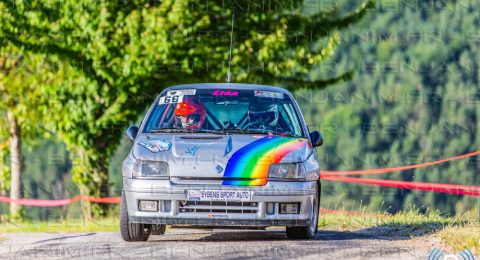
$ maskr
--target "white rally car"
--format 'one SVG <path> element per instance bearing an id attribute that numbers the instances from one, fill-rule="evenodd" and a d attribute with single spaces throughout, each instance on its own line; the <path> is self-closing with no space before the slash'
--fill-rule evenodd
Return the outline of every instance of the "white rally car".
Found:
<path id="1" fill-rule="evenodd" d="M 123 190 L 121 200 L 121 235 L 125 241 L 146 241 L 150 234 L 163 234 L 166 225 L 229 226 L 255 227 L 286 226 L 287 238 L 313 238 L 317 230 L 320 196 L 319 163 L 315 147 L 320 146 L 324 140 L 318 131 L 310 132 L 299 108 L 291 93 L 281 88 L 258 85 L 219 83 L 213 84 L 197 84 L 173 86 L 164 90 L 149 109 L 140 127 L 132 126 L 127 130 L 127 138 L 133 142 L 133 146 L 123 164 Z"/>

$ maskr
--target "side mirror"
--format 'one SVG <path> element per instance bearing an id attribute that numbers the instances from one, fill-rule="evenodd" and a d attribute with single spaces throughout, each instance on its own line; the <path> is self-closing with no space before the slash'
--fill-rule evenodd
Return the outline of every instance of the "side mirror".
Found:
<path id="1" fill-rule="evenodd" d="M 310 133 L 310 138 L 314 147 L 317 147 L 322 145 L 324 141 L 323 137 L 319 131 L 314 131 Z"/>
<path id="2" fill-rule="evenodd" d="M 129 127 L 126 132 L 126 139 L 131 142 L 133 142 L 137 136 L 139 128 L 137 126 L 133 125 Z"/>

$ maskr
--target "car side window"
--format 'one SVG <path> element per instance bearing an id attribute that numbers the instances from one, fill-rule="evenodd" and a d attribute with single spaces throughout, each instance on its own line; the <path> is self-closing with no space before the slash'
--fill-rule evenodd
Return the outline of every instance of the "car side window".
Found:
<path id="1" fill-rule="evenodd" d="M 297 115 L 293 110 L 293 106 L 287 105 L 285 104 L 282 106 L 283 110 L 287 113 L 286 118 L 288 118 L 289 127 L 292 127 L 292 132 L 302 132 L 301 127 L 298 120 Z"/>

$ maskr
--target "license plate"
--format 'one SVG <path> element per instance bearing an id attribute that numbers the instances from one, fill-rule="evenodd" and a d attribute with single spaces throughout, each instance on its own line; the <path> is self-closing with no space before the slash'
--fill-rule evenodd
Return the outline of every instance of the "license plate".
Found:
<path id="1" fill-rule="evenodd" d="M 224 190 L 189 190 L 188 192 L 187 199 L 191 201 L 251 201 L 252 195 L 252 191 L 246 191 Z"/>

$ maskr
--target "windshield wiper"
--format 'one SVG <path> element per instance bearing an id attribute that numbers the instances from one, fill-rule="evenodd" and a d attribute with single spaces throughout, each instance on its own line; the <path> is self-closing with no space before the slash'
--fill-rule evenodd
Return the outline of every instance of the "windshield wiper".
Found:
<path id="1" fill-rule="evenodd" d="M 156 128 L 158 129 L 153 129 L 148 132 L 149 133 L 205 133 L 220 134 L 224 134 L 224 132 L 222 131 L 217 130 L 199 129 L 195 129 L 175 128 Z"/>
<path id="2" fill-rule="evenodd" d="M 270 131 L 257 130 L 253 129 L 225 129 L 225 133 L 242 134 L 268 134 L 269 132 Z"/>
<path id="3" fill-rule="evenodd" d="M 271 131 L 256 129 L 227 129 L 226 128 L 225 133 L 234 134 L 263 134 L 268 135 L 268 134 L 277 136 L 296 137 L 300 137 L 295 135 L 285 133 L 279 134 L 281 133 L 275 133 Z"/>
<path id="4" fill-rule="evenodd" d="M 147 133 L 177 133 L 186 132 L 190 132 L 189 130 L 181 128 L 155 128 L 157 129 L 152 129 Z"/>

